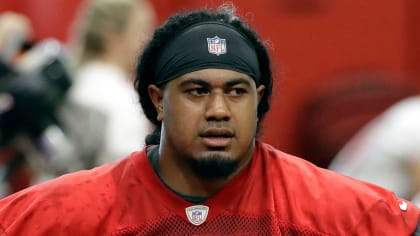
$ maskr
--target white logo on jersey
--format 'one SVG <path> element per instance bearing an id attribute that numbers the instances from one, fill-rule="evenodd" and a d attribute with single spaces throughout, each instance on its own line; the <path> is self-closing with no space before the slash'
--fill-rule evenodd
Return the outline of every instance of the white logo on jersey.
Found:
<path id="1" fill-rule="evenodd" d="M 194 225 L 198 226 L 205 222 L 206 219 L 208 214 L 209 208 L 208 206 L 200 205 L 194 205 L 196 206 L 192 206 L 188 207 L 185 209 L 188 220 Z"/>
<path id="2" fill-rule="evenodd" d="M 399 204 L 399 206 L 400 210 L 405 211 L 407 211 L 408 207 L 408 205 L 405 201 L 401 201 Z"/>

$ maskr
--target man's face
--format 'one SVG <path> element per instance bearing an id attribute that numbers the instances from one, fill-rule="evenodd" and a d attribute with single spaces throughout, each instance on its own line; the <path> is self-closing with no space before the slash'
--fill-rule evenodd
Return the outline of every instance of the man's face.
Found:
<path id="1" fill-rule="evenodd" d="M 162 91 L 162 98 L 158 110 L 158 119 L 163 121 L 162 128 L 163 138 L 161 142 L 163 152 L 170 153 L 170 157 L 201 163 L 210 163 L 210 166 L 219 166 L 228 163 L 236 162 L 239 166 L 249 160 L 252 154 L 257 125 L 257 107 L 264 90 L 262 85 L 257 88 L 254 81 L 248 75 L 230 70 L 218 69 L 205 69 L 186 74 L 169 82 Z"/>

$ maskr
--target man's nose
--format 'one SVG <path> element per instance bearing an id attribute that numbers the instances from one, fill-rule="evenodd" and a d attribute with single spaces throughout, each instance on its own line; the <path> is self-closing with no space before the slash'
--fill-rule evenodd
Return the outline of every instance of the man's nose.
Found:
<path id="1" fill-rule="evenodd" d="M 230 119 L 231 113 L 229 105 L 226 97 L 224 93 L 219 91 L 220 92 L 215 92 L 210 94 L 209 99 L 207 103 L 206 111 L 205 115 L 207 120 L 211 120 L 226 121 Z"/>

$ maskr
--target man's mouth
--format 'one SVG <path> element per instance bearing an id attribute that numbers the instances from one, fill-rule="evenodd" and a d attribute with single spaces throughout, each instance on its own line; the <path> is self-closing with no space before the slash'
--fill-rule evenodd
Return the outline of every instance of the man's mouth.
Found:
<path id="1" fill-rule="evenodd" d="M 234 136 L 234 134 L 230 129 L 222 128 L 210 128 L 199 134 L 206 146 L 214 148 L 223 148 L 229 146 Z"/>

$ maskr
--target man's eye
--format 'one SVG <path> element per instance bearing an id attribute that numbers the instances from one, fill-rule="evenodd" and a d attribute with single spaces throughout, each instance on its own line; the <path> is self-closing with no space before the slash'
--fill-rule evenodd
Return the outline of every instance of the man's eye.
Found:
<path id="1" fill-rule="evenodd" d="M 243 88 L 233 88 L 233 89 L 229 91 L 229 95 L 236 96 L 242 95 L 248 92 L 247 91 L 247 90 Z"/>
<path id="2" fill-rule="evenodd" d="M 206 95 L 208 94 L 208 90 L 204 88 L 194 88 L 187 91 L 187 92 L 192 95 L 197 96 L 201 96 Z"/>

